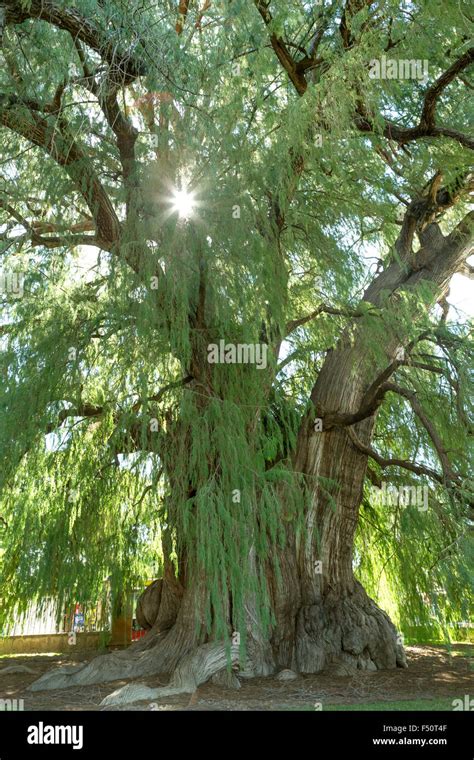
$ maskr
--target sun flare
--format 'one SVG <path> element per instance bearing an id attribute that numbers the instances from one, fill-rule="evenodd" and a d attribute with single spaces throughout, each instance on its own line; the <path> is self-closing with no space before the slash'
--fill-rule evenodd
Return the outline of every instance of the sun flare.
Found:
<path id="1" fill-rule="evenodd" d="M 186 219 L 191 217 L 196 205 L 195 197 L 194 193 L 187 190 L 186 188 L 182 190 L 175 190 L 172 197 L 172 211 L 178 213 L 180 217 Z"/>

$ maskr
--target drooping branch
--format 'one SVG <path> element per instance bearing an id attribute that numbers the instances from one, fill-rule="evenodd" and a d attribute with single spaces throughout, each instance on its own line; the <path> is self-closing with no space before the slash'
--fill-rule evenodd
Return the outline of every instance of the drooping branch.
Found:
<path id="1" fill-rule="evenodd" d="M 8 128 L 35 145 L 42 148 L 57 164 L 65 169 L 84 199 L 95 221 L 98 237 L 110 246 L 118 242 L 120 235 L 120 224 L 114 208 L 89 159 L 68 131 L 63 118 L 59 124 L 58 118 L 51 122 L 54 117 L 43 118 L 30 104 L 12 96 L 0 94 L 0 124 Z"/>
<path id="2" fill-rule="evenodd" d="M 79 40 L 74 39 L 74 43 L 85 75 L 77 79 L 77 83 L 83 86 L 95 96 L 109 126 L 116 138 L 116 143 L 122 167 L 124 184 L 127 192 L 127 214 L 131 202 L 136 195 L 137 187 L 137 170 L 135 154 L 135 144 L 138 136 L 138 132 L 129 119 L 125 116 L 120 108 L 117 98 L 118 84 L 111 79 L 109 72 L 99 82 L 89 68 Z"/>
<path id="3" fill-rule="evenodd" d="M 424 138 L 433 138 L 448 137 L 458 142 L 465 147 L 474 149 L 474 138 L 453 128 L 435 123 L 435 109 L 441 95 L 449 84 L 457 78 L 474 60 L 474 48 L 470 48 L 451 65 L 426 91 L 419 120 L 415 127 L 402 127 L 379 114 L 369 113 L 360 97 L 354 116 L 354 125 L 360 131 L 366 133 L 375 133 L 379 131 L 378 125 L 382 124 L 382 133 L 384 137 L 401 145 Z M 270 41 L 281 66 L 285 70 L 297 93 L 301 96 L 306 92 L 308 84 L 304 73 L 307 68 L 317 66 L 324 68 L 326 63 L 323 57 L 316 61 L 305 58 L 299 62 L 295 60 L 283 39 L 270 30 Z M 351 19 L 366 6 L 372 5 L 373 0 L 347 0 L 340 25 L 340 31 L 345 51 L 351 49 L 356 42 L 351 33 Z M 253 0 L 266 26 L 271 28 L 272 20 L 268 0 Z"/>
<path id="4" fill-rule="evenodd" d="M 188 384 L 194 379 L 192 375 L 187 375 L 186 377 L 170 383 L 164 386 L 155 394 L 149 397 L 148 396 L 146 401 L 156 403 L 160 402 L 165 395 L 171 390 L 186 386 Z M 140 408 L 142 404 L 142 400 L 138 400 L 132 408 L 132 412 L 137 412 Z"/>
<path id="5" fill-rule="evenodd" d="M 411 367 L 438 374 L 446 375 L 446 371 L 444 368 L 434 365 L 413 360 L 399 362 L 403 366 Z"/>
<path id="6" fill-rule="evenodd" d="M 143 437 L 143 420 L 136 416 L 144 402 L 140 399 L 129 408 L 129 412 L 124 415 L 117 411 L 113 415 L 113 422 L 117 426 L 123 423 L 129 413 L 133 416 L 133 420 L 125 432 L 126 439 L 132 446 L 130 450 L 143 450 L 144 444 L 150 444 L 147 450 L 155 451 L 154 442 L 151 432 L 147 429 L 147 435 Z M 60 410 L 55 421 L 48 423 L 45 429 L 45 433 L 50 434 L 63 425 L 67 420 L 97 418 L 103 416 L 107 407 L 86 402 Z M 160 402 L 169 391 L 187 386 L 194 378 L 189 375 L 164 386 L 155 394 L 146 398 L 146 402 L 155 404 Z M 114 438 L 118 431 L 116 426 L 115 432 L 110 437 L 110 443 L 114 444 Z M 116 446 L 112 445 L 113 454 L 122 453 Z"/>
<path id="7" fill-rule="evenodd" d="M 86 402 L 72 408 L 64 409 L 60 411 L 55 422 L 47 424 L 45 432 L 49 434 L 53 432 L 64 423 L 67 419 L 76 418 L 83 418 L 100 417 L 104 411 L 104 407 L 90 404 Z"/>
<path id="8" fill-rule="evenodd" d="M 376 450 L 369 446 L 362 443 L 352 428 L 348 428 L 348 434 L 352 443 L 357 449 L 377 463 L 383 469 L 390 467 L 398 467 L 412 472 L 418 475 L 428 477 L 433 480 L 442 484 L 445 482 L 443 475 L 432 469 L 414 462 L 397 458 L 387 458 L 380 455 Z"/>
<path id="9" fill-rule="evenodd" d="M 426 430 L 434 446 L 442 467 L 443 475 L 438 475 L 436 479 L 446 484 L 458 481 L 458 477 L 452 468 L 448 455 L 437 429 L 419 401 L 416 392 L 405 388 L 396 383 L 390 382 L 385 382 L 374 390 L 369 389 L 372 395 L 368 395 L 357 412 L 353 414 L 332 414 L 323 416 L 324 429 L 327 430 L 336 425 L 347 427 L 351 440 L 362 450 L 374 459 L 383 467 L 391 465 L 403 466 L 407 469 L 417 472 L 413 467 L 421 467 L 420 474 L 424 471 L 422 467 L 412 463 L 408 466 L 400 464 L 401 460 L 389 460 L 382 457 L 360 441 L 355 434 L 351 426 L 374 414 L 384 399 L 387 393 L 392 392 L 403 397 L 409 401 L 412 408 Z"/>
<path id="10" fill-rule="evenodd" d="M 285 337 L 299 327 L 304 325 L 311 321 L 323 313 L 338 316 L 343 316 L 351 318 L 361 317 L 362 313 L 356 309 L 340 309 L 324 304 L 322 304 L 309 314 L 297 319 L 288 321 L 285 328 Z"/>
<path id="11" fill-rule="evenodd" d="M 425 98 L 419 123 L 419 126 L 426 129 L 431 129 L 435 127 L 435 110 L 439 99 L 446 87 L 464 70 L 474 62 L 474 48 L 470 48 L 461 56 L 444 72 L 438 78 L 428 89 L 425 94 Z"/>
<path id="12" fill-rule="evenodd" d="M 26 19 L 37 19 L 45 21 L 70 34 L 85 44 L 101 57 L 110 67 L 109 76 L 122 85 L 128 84 L 147 72 L 143 61 L 137 57 L 135 50 L 121 51 L 114 40 L 108 38 L 107 34 L 100 29 L 90 20 L 73 8 L 67 8 L 61 7 L 48 0 L 31 0 L 27 4 L 14 0 L 3 0 L 2 5 L 6 10 L 6 25 L 23 23 Z"/>
<path id="13" fill-rule="evenodd" d="M 425 411 L 419 401 L 416 392 L 409 389 L 404 388 L 398 384 L 391 382 L 385 384 L 385 392 L 393 392 L 403 397 L 409 401 L 413 410 L 424 426 L 434 446 L 441 464 L 446 482 L 451 482 L 456 479 L 456 475 L 453 470 L 446 451 L 440 436 L 435 426 L 429 416 Z"/>
<path id="14" fill-rule="evenodd" d="M 190 3 L 190 0 L 179 0 L 178 11 L 178 17 L 175 28 L 177 33 L 180 34 L 184 31 L 184 27 L 185 25 Z"/>
<path id="15" fill-rule="evenodd" d="M 0 209 L 4 210 L 26 230 L 25 236 L 20 236 L 21 239 L 28 239 L 32 247 L 41 246 L 48 249 L 58 248 L 63 246 L 74 247 L 81 245 L 90 245 L 99 247 L 108 250 L 110 246 L 108 242 L 99 238 L 95 235 L 82 234 L 84 229 L 94 229 L 94 225 L 89 222 L 76 224 L 71 226 L 67 233 L 56 225 L 39 221 L 29 221 L 24 217 L 12 206 L 0 198 Z M 40 234 L 50 232 L 58 233 L 53 235 Z M 14 239 L 18 242 L 19 238 L 17 235 Z"/>
<path id="16" fill-rule="evenodd" d="M 412 366 L 440 374 L 445 374 L 445 370 L 439 367 L 422 363 L 403 360 L 395 360 L 382 372 L 370 386 L 361 402 L 359 409 L 355 412 L 351 413 L 338 412 L 330 413 L 319 412 L 325 430 L 329 430 L 334 427 L 350 427 L 375 414 L 388 392 L 394 392 L 410 401 L 413 409 L 426 429 L 434 445 L 443 468 L 447 480 L 454 480 L 456 476 L 451 467 L 447 454 L 440 437 L 434 425 L 422 407 L 415 392 L 387 380 L 400 366 Z"/>
<path id="17" fill-rule="evenodd" d="M 376 131 L 375 124 L 382 121 L 383 127 L 382 132 L 385 137 L 402 145 L 423 138 L 431 138 L 448 137 L 458 142 L 463 146 L 474 150 L 474 138 L 450 127 L 435 124 L 435 109 L 441 95 L 445 89 L 460 73 L 474 62 L 474 48 L 470 48 L 458 59 L 426 90 L 420 117 L 417 125 L 413 127 L 401 127 L 385 118 L 375 118 L 369 114 L 363 106 L 359 107 L 355 119 L 355 125 L 359 131 L 368 133 Z"/>
<path id="18" fill-rule="evenodd" d="M 347 50 L 351 48 L 354 44 L 355 40 L 352 34 L 351 27 L 352 18 L 364 8 L 373 5 L 374 0 L 347 0 L 347 1 L 343 10 L 339 28 L 344 48 Z"/>
<path id="19" fill-rule="evenodd" d="M 265 0 L 254 0 L 256 7 L 262 18 L 265 24 L 270 30 L 269 34 L 272 47 L 278 59 L 288 75 L 298 94 L 303 95 L 307 88 L 307 83 L 303 73 L 299 70 L 295 61 L 283 39 L 273 31 L 271 29 L 273 18 L 269 8 L 269 2 Z"/>

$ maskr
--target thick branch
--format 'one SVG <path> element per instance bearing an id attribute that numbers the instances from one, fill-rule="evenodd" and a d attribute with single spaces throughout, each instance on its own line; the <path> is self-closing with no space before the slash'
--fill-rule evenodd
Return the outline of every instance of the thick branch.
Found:
<path id="1" fill-rule="evenodd" d="M 110 65 L 110 76 L 119 83 L 125 85 L 130 83 L 139 76 L 146 73 L 144 63 L 131 51 L 119 51 L 115 42 L 108 39 L 107 35 L 93 24 L 91 20 L 87 18 L 72 8 L 63 8 L 47 0 L 32 0 L 28 3 L 23 3 L 18 0 L 3 0 L 2 4 L 6 11 L 6 24 L 19 24 L 30 18 L 41 19 L 69 33 L 100 55 L 100 57 Z"/>
<path id="2" fill-rule="evenodd" d="M 447 239 L 450 245 L 455 245 L 460 250 L 465 250 L 468 256 L 472 248 L 474 240 L 474 210 L 466 215 L 459 223 L 450 234 Z"/>
<path id="3" fill-rule="evenodd" d="M 52 433 L 65 422 L 69 418 L 82 418 L 97 417 L 103 415 L 104 408 L 87 403 L 83 403 L 76 407 L 62 410 L 59 412 L 56 423 L 49 423 L 46 428 L 46 433 Z"/>
<path id="4" fill-rule="evenodd" d="M 353 430 L 349 427 L 348 433 L 353 445 L 360 451 L 375 461 L 383 469 L 393 466 L 408 470 L 418 475 L 423 475 L 444 485 L 444 479 L 443 475 L 429 468 L 413 462 L 396 458 L 387 458 L 383 457 L 373 448 L 362 443 Z"/>
<path id="5" fill-rule="evenodd" d="M 407 399 L 410 403 L 413 410 L 420 420 L 425 428 L 434 446 L 441 464 L 446 481 L 456 480 L 456 476 L 452 469 L 448 456 L 442 441 L 434 424 L 421 405 L 414 391 L 406 389 L 395 383 L 385 383 L 385 392 L 393 392 Z"/>
<path id="6" fill-rule="evenodd" d="M 377 130 L 376 125 L 382 122 L 383 126 L 382 132 L 385 137 L 402 145 L 423 138 L 438 138 L 444 136 L 455 140 L 464 146 L 474 150 L 474 138 L 449 127 L 435 125 L 434 115 L 437 102 L 444 89 L 466 68 L 474 61 L 474 48 L 470 48 L 445 72 L 426 91 L 419 123 L 414 127 L 402 127 L 382 117 L 369 114 L 360 99 L 354 119 L 355 126 L 360 132 L 372 133 Z M 271 44 L 282 66 L 299 95 L 303 95 L 308 87 L 304 74 L 307 64 L 306 60 L 295 62 L 283 40 L 271 33 Z M 354 40 L 350 32 L 350 17 L 360 11 L 364 6 L 372 4 L 372 0 L 347 0 L 340 27 L 341 36 L 346 50 L 353 46 Z M 253 0 L 267 27 L 271 25 L 272 17 L 268 9 L 269 4 L 263 0 Z M 318 63 L 325 63 L 321 58 Z"/>
<path id="7" fill-rule="evenodd" d="M 304 74 L 305 65 L 299 65 L 290 53 L 287 46 L 282 38 L 275 34 L 271 29 L 273 18 L 268 8 L 269 3 L 264 0 L 254 0 L 256 6 L 265 24 L 270 30 L 269 34 L 272 47 L 277 57 L 299 95 L 303 95 L 307 88 L 307 83 Z"/>
<path id="8" fill-rule="evenodd" d="M 99 85 L 94 75 L 89 71 L 79 40 L 74 39 L 75 46 L 85 74 L 76 82 L 82 85 L 96 97 L 108 124 L 116 137 L 116 143 L 123 171 L 124 184 L 127 190 L 127 207 L 132 201 L 137 189 L 137 170 L 135 156 L 135 144 L 139 133 L 128 118 L 122 112 L 117 101 L 117 85 L 111 79 L 108 73 Z"/>
<path id="9" fill-rule="evenodd" d="M 470 48 L 447 69 L 428 89 L 425 94 L 425 98 L 419 124 L 422 127 L 429 129 L 435 127 L 435 111 L 438 100 L 445 88 L 466 68 L 474 62 L 474 48 Z"/>
<path id="10" fill-rule="evenodd" d="M 190 0 L 179 0 L 178 13 L 178 19 L 176 23 L 176 31 L 179 35 L 183 32 L 189 8 Z"/>
<path id="11" fill-rule="evenodd" d="M 383 126 L 382 133 L 385 138 L 403 145 L 424 138 L 438 138 L 444 136 L 455 140 L 465 147 L 474 150 L 474 138 L 450 127 L 432 126 L 420 124 L 414 127 L 401 127 L 386 119 L 382 119 Z M 359 131 L 367 133 L 372 133 L 376 131 L 375 123 L 376 119 L 369 119 L 365 116 L 359 114 L 354 117 L 354 124 Z"/>
<path id="12" fill-rule="evenodd" d="M 474 266 L 468 263 L 469 262 L 464 262 L 458 272 L 459 273 L 468 278 L 474 280 Z"/>
<path id="13" fill-rule="evenodd" d="M 57 225 L 40 221 L 29 221 L 24 217 L 12 206 L 0 198 L 0 209 L 4 210 L 23 227 L 27 232 L 26 236 L 21 236 L 21 240 L 28 237 L 32 246 L 42 246 L 49 249 L 65 246 L 73 247 L 81 245 L 90 245 L 99 247 L 104 249 L 108 249 L 109 245 L 106 240 L 102 240 L 94 235 L 82 234 L 82 230 L 91 229 L 91 222 L 88 221 L 71 226 L 69 232 L 64 232 L 59 229 Z M 57 232 L 58 234 L 46 237 L 39 232 Z"/>
<path id="14" fill-rule="evenodd" d="M 285 337 L 299 327 L 304 325 L 318 316 L 324 313 L 339 316 L 344 316 L 354 318 L 362 316 L 362 312 L 356 310 L 346 309 L 340 309 L 323 304 L 321 304 L 311 313 L 300 318 L 287 322 L 285 329 Z"/>
<path id="15" fill-rule="evenodd" d="M 96 173 L 89 159 L 81 150 L 71 135 L 66 134 L 63 121 L 60 126 L 57 119 L 52 123 L 35 112 L 32 107 L 15 98 L 0 94 L 0 124 L 10 129 L 47 152 L 60 166 L 64 167 L 85 200 L 95 221 L 98 235 L 101 239 L 111 245 L 117 242 L 120 236 L 120 224 L 113 206 Z"/>
<path id="16" fill-rule="evenodd" d="M 354 43 L 354 39 L 351 33 L 351 21 L 353 17 L 365 7 L 369 7 L 373 4 L 374 0 L 347 0 L 346 4 L 343 10 L 342 16 L 339 28 L 343 43 L 345 49 L 350 49 Z"/>

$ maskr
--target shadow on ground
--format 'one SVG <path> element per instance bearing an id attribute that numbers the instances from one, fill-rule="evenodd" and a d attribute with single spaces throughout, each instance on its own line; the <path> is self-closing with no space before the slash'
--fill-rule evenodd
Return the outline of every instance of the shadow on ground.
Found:
<path id="1" fill-rule="evenodd" d="M 80 664 L 92 659 L 96 653 L 85 652 L 68 655 L 37 655 L 0 658 L 0 699 L 24 699 L 24 711 L 45 710 L 77 711 L 90 710 L 155 710 L 159 711 L 194 710 L 374 710 L 452 710 L 452 701 L 472 692 L 474 653 L 474 644 L 454 645 L 449 652 L 446 647 L 436 646 L 407 647 L 408 669 L 372 672 L 360 671 L 356 676 L 314 675 L 302 675 L 291 681 L 282 682 L 274 677 L 241 680 L 241 688 L 230 690 L 208 683 L 201 686 L 193 695 L 187 694 L 120 707 L 101 708 L 100 703 L 104 697 L 128 682 L 123 680 L 93 686 L 41 692 L 27 692 L 27 687 L 48 669 L 67 664 Z M 166 677 L 155 676 L 136 680 L 154 688 L 167 683 Z M 27 666 L 28 672 L 1 672 L 13 665 Z"/>

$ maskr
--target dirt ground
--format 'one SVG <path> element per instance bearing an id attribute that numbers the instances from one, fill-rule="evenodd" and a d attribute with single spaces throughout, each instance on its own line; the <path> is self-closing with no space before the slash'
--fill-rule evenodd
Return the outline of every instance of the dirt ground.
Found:
<path id="1" fill-rule="evenodd" d="M 378 709 L 392 709 L 414 709 L 442 709 L 449 709 L 452 700 L 474 692 L 473 656 L 474 645 L 455 645 L 450 654 L 445 647 L 425 646 L 407 647 L 409 669 L 377 672 L 359 672 L 356 676 L 302 675 L 291 681 L 279 681 L 275 676 L 241 681 L 241 688 L 231 690 L 208 683 L 200 687 L 193 695 L 187 694 L 121 707 L 100 708 L 100 702 L 104 697 L 127 682 L 123 680 L 93 686 L 41 692 L 29 692 L 26 687 L 47 670 L 65 664 L 76 664 L 90 660 L 95 654 L 17 656 L 0 659 L 0 698 L 23 699 L 25 711 L 44 710 L 64 710 L 68 711 L 99 710 L 279 710 L 352 709 Z M 12 665 L 25 665 L 35 673 L 1 673 L 2 669 Z M 136 679 L 152 687 L 166 684 L 166 678 L 156 677 Z"/>

